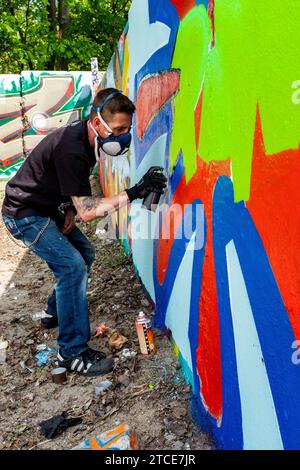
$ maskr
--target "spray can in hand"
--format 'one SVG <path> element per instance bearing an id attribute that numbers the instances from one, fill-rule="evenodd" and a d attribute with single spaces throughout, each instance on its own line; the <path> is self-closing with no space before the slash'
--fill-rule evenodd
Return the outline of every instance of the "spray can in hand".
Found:
<path id="1" fill-rule="evenodd" d="M 156 353 L 156 348 L 155 344 L 154 335 L 151 325 L 151 320 L 145 315 L 143 311 L 140 311 L 135 323 L 138 337 L 141 351 L 142 355 L 150 355 Z"/>
<path id="2" fill-rule="evenodd" d="M 148 210 L 151 211 L 155 212 L 161 196 L 161 193 L 154 191 L 153 191 L 147 195 L 144 199 L 141 206 Z M 156 169 L 156 172 L 161 174 L 163 172 L 163 168 L 161 167 Z"/>

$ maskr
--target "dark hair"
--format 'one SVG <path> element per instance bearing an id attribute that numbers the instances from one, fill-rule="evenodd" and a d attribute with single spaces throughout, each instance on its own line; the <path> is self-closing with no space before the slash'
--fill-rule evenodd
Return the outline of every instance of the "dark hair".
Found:
<path id="1" fill-rule="evenodd" d="M 135 106 L 131 100 L 126 96 L 122 94 L 118 94 L 110 99 L 105 105 L 101 112 L 101 116 L 106 119 L 117 113 L 126 113 L 132 116 L 135 111 Z M 95 97 L 93 101 L 93 106 L 96 107 L 100 106 L 109 95 L 114 92 L 118 92 L 119 90 L 112 88 L 107 88 L 98 92 Z M 93 109 L 91 109 L 90 117 L 91 122 L 97 114 Z"/>

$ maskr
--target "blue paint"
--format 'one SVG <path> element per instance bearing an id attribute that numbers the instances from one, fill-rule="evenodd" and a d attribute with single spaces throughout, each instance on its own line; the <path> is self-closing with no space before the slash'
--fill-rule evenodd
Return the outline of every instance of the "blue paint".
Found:
<path id="1" fill-rule="evenodd" d="M 196 5 L 200 5 L 202 4 L 208 9 L 209 0 L 196 0 Z"/>
<path id="2" fill-rule="evenodd" d="M 239 261 L 233 240 L 226 247 L 227 264 L 232 317 L 234 330 L 234 336 L 237 364 L 237 369 L 241 403 L 244 449 L 249 450 L 283 450 L 282 441 L 272 395 L 260 344 L 246 287 Z"/>
<path id="3" fill-rule="evenodd" d="M 169 183 L 172 194 L 174 194 L 175 193 L 177 188 L 180 181 L 184 175 L 185 168 L 184 168 L 182 151 L 180 151 L 177 161 L 172 170 L 170 179 Z"/>
<path id="4" fill-rule="evenodd" d="M 135 79 L 135 90 L 137 90 L 140 82 L 145 76 L 155 74 L 155 73 L 170 69 L 174 50 L 177 32 L 179 24 L 179 18 L 178 13 L 174 5 L 167 0 L 160 0 L 160 3 L 155 0 L 148 0 L 149 8 L 149 20 L 151 24 L 158 22 L 166 24 L 170 29 L 170 35 L 168 44 L 158 49 L 137 73 Z"/>
<path id="5" fill-rule="evenodd" d="M 220 177 L 215 187 L 213 206 L 213 228 L 215 261 L 220 320 L 222 373 L 223 383 L 223 416 L 222 425 L 218 438 L 223 442 L 226 449 L 236 449 L 243 448 L 241 410 L 238 384 L 233 331 L 230 306 L 225 248 L 228 243 L 233 240 L 236 248 L 247 290 L 272 392 L 283 443 L 285 449 L 298 449 L 300 444 L 300 406 L 299 402 L 300 374 L 296 366 L 291 363 L 291 345 L 295 338 L 273 273 L 261 240 L 250 215 L 243 202 L 234 203 L 232 182 L 226 177 Z"/>
<path id="6" fill-rule="evenodd" d="M 134 130 L 133 135 L 133 143 L 135 150 L 135 155 L 136 167 L 138 167 L 153 144 L 161 135 L 166 134 L 168 135 L 165 153 L 165 162 L 169 153 L 170 139 L 173 119 L 171 102 L 163 107 L 161 111 L 153 120 L 147 130 L 142 141 L 139 140 L 136 134 L 136 131 Z M 136 117 L 134 114 L 133 123 L 133 129 L 135 130 L 136 123 Z M 162 166 L 166 167 L 166 163 Z"/>
<path id="7" fill-rule="evenodd" d="M 191 296 L 192 277 L 195 242 L 195 233 L 190 241 L 183 257 L 175 278 L 167 309 L 165 321 L 167 327 L 171 330 L 173 338 L 189 370 L 192 371 L 192 363 L 190 343 L 188 337 L 189 319 Z M 192 372 L 188 373 L 191 377 Z M 181 288 L 185 286 L 184 290 Z"/>
<path id="8" fill-rule="evenodd" d="M 157 273 L 156 269 L 157 265 L 158 243 L 157 235 L 154 244 L 154 252 L 153 265 L 156 306 L 156 314 L 155 323 L 158 328 L 163 328 L 165 324 L 165 317 L 167 308 L 172 291 L 175 278 L 180 265 L 185 253 L 189 238 L 186 237 L 183 229 L 186 217 L 191 217 L 192 221 L 192 227 L 195 227 L 197 214 L 198 205 L 202 202 L 196 199 L 193 203 L 188 206 L 185 211 L 181 222 L 175 235 L 175 238 L 173 242 L 166 274 L 162 285 L 159 284 L 157 277 Z M 180 232 L 184 235 L 180 238 L 177 238 Z M 161 228 L 161 223 L 158 228 Z"/>

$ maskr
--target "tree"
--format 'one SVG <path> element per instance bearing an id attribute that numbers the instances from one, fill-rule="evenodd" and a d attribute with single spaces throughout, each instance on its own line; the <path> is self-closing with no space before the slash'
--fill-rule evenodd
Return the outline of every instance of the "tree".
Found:
<path id="1" fill-rule="evenodd" d="M 18 73 L 22 70 L 88 70 L 90 66 L 90 60 L 92 56 L 98 57 L 99 67 L 105 70 L 116 46 L 119 37 L 126 23 L 131 0 L 8 0 L 0 3 L 0 73 Z"/>

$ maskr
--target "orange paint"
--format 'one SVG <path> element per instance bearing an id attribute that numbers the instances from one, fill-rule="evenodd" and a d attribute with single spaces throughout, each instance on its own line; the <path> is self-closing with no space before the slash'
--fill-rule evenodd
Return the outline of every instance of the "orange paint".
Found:
<path id="1" fill-rule="evenodd" d="M 300 340 L 300 309 L 298 300 L 300 296 L 300 266 L 297 261 L 300 257 L 300 195 L 299 186 L 300 164 L 300 149 L 289 150 L 273 155 L 266 155 L 263 138 L 260 116 L 258 110 L 255 136 L 252 169 L 250 200 L 246 203 L 261 238 L 275 277 L 296 338 Z"/>
<path id="2" fill-rule="evenodd" d="M 217 180 L 221 175 L 230 176 L 230 160 L 223 162 L 213 162 L 207 164 L 197 157 L 197 170 L 187 185 L 183 176 L 170 203 L 170 210 L 173 204 L 181 205 L 182 211 L 185 204 L 191 204 L 195 199 L 199 199 L 203 202 L 207 226 L 207 234 L 201 291 L 199 302 L 200 321 L 199 326 L 199 345 L 196 352 L 196 362 L 201 384 L 201 395 L 204 403 L 211 415 L 220 420 L 222 413 L 222 383 L 220 349 L 219 317 L 214 263 L 212 229 L 212 198 L 213 190 Z M 174 237 L 179 220 L 171 232 L 169 240 L 160 239 L 158 243 L 157 266 L 157 275 L 159 283 L 163 284 L 167 270 Z M 164 219 L 168 221 L 168 213 Z"/>

